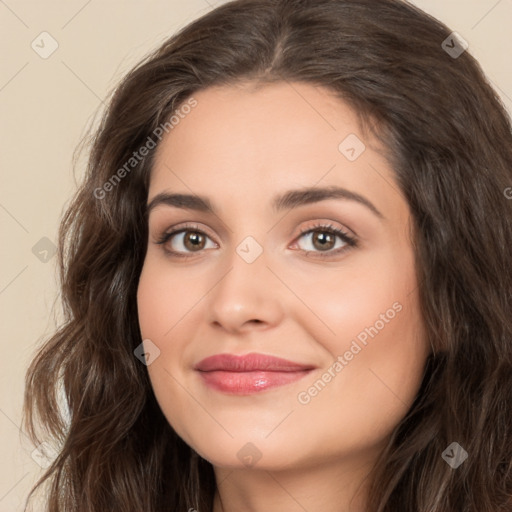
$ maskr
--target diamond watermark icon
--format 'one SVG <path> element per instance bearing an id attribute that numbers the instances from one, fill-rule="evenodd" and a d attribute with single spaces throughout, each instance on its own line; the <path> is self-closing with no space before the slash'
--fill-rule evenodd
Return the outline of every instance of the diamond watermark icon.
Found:
<path id="1" fill-rule="evenodd" d="M 468 457 L 468 453 L 456 442 L 453 442 L 446 448 L 442 454 L 442 458 L 454 469 L 458 468 Z"/>
<path id="2" fill-rule="evenodd" d="M 47 32 L 43 31 L 32 41 L 31 46 L 34 51 L 43 59 L 47 59 L 58 49 L 59 45 L 57 41 Z"/>
<path id="3" fill-rule="evenodd" d="M 43 470 L 49 467 L 58 454 L 57 450 L 48 442 L 44 442 L 37 446 L 31 453 L 31 457 Z"/>
<path id="4" fill-rule="evenodd" d="M 469 45 L 467 41 L 457 32 L 454 31 L 442 42 L 441 46 L 444 51 L 454 59 L 457 59 L 461 55 L 468 49 Z"/>
<path id="5" fill-rule="evenodd" d="M 53 242 L 47 237 L 42 237 L 32 248 L 32 252 L 41 262 L 46 263 L 56 254 L 57 248 Z"/>
<path id="6" fill-rule="evenodd" d="M 339 151 L 350 161 L 353 162 L 365 151 L 366 147 L 359 137 L 352 133 L 347 136 L 338 146 Z"/>
<path id="7" fill-rule="evenodd" d="M 248 442 L 237 452 L 237 456 L 240 461 L 247 467 L 252 467 L 261 459 L 262 455 L 261 451 L 252 443 Z"/>
<path id="8" fill-rule="evenodd" d="M 144 365 L 148 366 L 154 362 L 160 355 L 160 350 L 157 345 L 153 343 L 150 339 L 145 339 L 142 343 L 138 345 L 134 351 L 134 354 Z"/>
<path id="9" fill-rule="evenodd" d="M 248 236 L 237 246 L 236 251 L 239 256 L 247 263 L 252 263 L 262 254 L 263 250 L 261 246 L 252 236 Z"/>

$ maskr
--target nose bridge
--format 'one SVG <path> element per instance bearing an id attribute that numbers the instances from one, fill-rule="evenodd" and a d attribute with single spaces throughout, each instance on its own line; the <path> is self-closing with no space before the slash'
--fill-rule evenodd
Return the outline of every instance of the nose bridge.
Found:
<path id="1" fill-rule="evenodd" d="M 224 262 L 227 268 L 222 277 L 212 290 L 209 305 L 211 321 L 218 323 L 231 330 L 240 328 L 247 322 L 256 322 L 268 324 L 276 324 L 282 315 L 283 305 L 279 297 L 278 284 L 275 277 L 267 266 L 268 262 L 267 254 L 263 246 L 253 236 L 246 236 L 233 250 Z"/>

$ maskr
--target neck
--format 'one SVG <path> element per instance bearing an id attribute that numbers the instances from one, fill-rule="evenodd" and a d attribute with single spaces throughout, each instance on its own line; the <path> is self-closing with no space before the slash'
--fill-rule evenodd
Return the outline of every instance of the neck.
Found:
<path id="1" fill-rule="evenodd" d="M 366 494 L 369 481 L 368 475 L 372 465 L 369 461 L 347 462 L 341 464 L 339 460 L 329 465 L 324 462 L 317 466 L 277 470 L 250 468 L 235 469 L 215 468 L 217 489 L 214 500 L 213 512 L 237 512 L 241 510 L 251 512 L 364 512 Z"/>

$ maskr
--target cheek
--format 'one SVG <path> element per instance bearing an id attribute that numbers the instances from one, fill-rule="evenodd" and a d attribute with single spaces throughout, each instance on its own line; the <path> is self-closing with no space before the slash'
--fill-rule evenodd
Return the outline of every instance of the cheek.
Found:
<path id="1" fill-rule="evenodd" d="M 155 258 L 150 257 L 146 260 L 140 276 L 137 293 L 137 305 L 139 322 L 142 339 L 148 339 L 158 347 L 159 354 L 147 368 L 153 391 L 162 411 L 170 425 L 175 429 L 186 442 L 192 443 L 187 434 L 187 423 L 182 412 L 187 409 L 189 397 L 183 390 L 180 376 L 176 370 L 183 358 L 187 344 L 187 337 L 183 330 L 187 320 L 187 314 L 197 302 L 198 289 L 187 285 L 177 272 L 171 270 Z"/>
<path id="2" fill-rule="evenodd" d="M 311 381 L 305 384 L 299 401 L 312 416 L 319 417 L 327 412 L 332 424 L 343 428 L 346 437 L 356 443 L 361 440 L 379 440 L 388 436 L 405 415 L 412 404 L 420 386 L 428 350 L 420 319 L 417 296 L 408 286 L 400 285 L 389 276 L 384 279 L 381 274 L 380 280 L 366 283 L 368 287 L 356 289 L 349 295 L 337 299 L 336 308 L 325 302 L 324 316 L 337 335 L 323 337 L 323 345 L 333 357 L 332 363 Z M 335 444 L 337 429 L 332 429 L 330 433 Z"/>
<path id="3" fill-rule="evenodd" d="M 309 306 L 316 316 L 308 323 L 303 319 L 302 327 L 313 333 L 313 326 L 319 326 L 318 318 L 322 319 L 322 325 L 314 328 L 315 338 L 327 352 L 331 362 L 319 376 L 304 385 L 302 402 L 314 416 L 328 410 L 338 422 L 343 422 L 348 411 L 354 425 L 363 430 L 378 423 L 384 430 L 389 430 L 399 422 L 412 403 L 421 383 L 425 363 L 429 350 L 422 324 L 412 254 L 405 258 L 406 252 L 399 254 L 377 255 L 373 261 L 360 259 L 357 266 L 347 268 L 337 277 L 314 279 L 316 287 L 310 287 L 307 296 Z"/>
<path id="4" fill-rule="evenodd" d="M 141 332 L 143 338 L 158 339 L 171 327 L 164 314 L 166 309 L 172 311 L 173 303 L 169 304 L 169 300 L 172 300 L 172 293 L 167 293 L 163 282 L 154 280 L 149 277 L 147 272 L 143 273 L 139 285 L 137 295 L 137 299 L 138 315 Z"/>
<path id="5" fill-rule="evenodd" d="M 304 278 L 294 278 L 294 292 L 308 306 L 309 312 L 305 315 L 297 316 L 296 321 L 302 324 L 303 329 L 311 332 L 315 328 L 315 338 L 332 354 L 341 354 L 350 348 L 351 339 L 357 338 L 363 344 L 374 336 L 378 330 L 378 338 L 384 338 L 383 333 L 399 329 L 405 326 L 404 319 L 417 316 L 418 311 L 414 292 L 417 287 L 412 255 L 408 256 L 406 252 L 384 250 L 368 252 L 352 259 L 338 269 L 326 272 L 324 267 L 303 272 Z M 290 273 L 288 281 L 294 277 Z"/>
<path id="6" fill-rule="evenodd" d="M 138 315 L 141 333 L 144 338 L 166 339 L 172 330 L 194 307 L 206 292 L 204 279 L 185 274 L 186 278 L 180 270 L 170 268 L 169 263 L 159 261 L 159 259 L 153 256 L 147 259 L 142 270 L 138 285 L 137 298 Z"/>

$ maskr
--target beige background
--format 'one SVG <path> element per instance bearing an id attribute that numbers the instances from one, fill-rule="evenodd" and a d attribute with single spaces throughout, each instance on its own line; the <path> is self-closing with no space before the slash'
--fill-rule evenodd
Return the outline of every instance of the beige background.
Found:
<path id="1" fill-rule="evenodd" d="M 41 240 L 44 236 L 55 243 L 59 219 L 75 187 L 71 164 L 73 152 L 85 130 L 102 107 L 103 99 L 122 75 L 144 55 L 183 25 L 222 2 L 210 0 L 133 0 L 124 2 L 109 0 L 36 1 L 0 0 L 0 41 L 3 55 L 0 76 L 1 159 L 0 222 L 2 236 L 0 282 L 1 331 L 0 413 L 0 512 L 21 511 L 29 488 L 42 470 L 30 455 L 34 448 L 19 428 L 26 367 L 40 339 L 53 331 L 60 308 L 51 309 L 57 298 L 55 258 L 45 252 L 50 242 Z M 508 108 L 512 113 L 512 70 L 509 50 L 512 46 L 512 0 L 414 0 L 415 4 L 444 22 L 469 42 L 469 50 L 476 56 Z M 58 49 L 46 59 L 41 58 L 30 45 L 44 30 L 58 42 Z M 47 38 L 45 48 L 51 47 Z M 36 254 L 32 249 L 38 243 Z"/>

